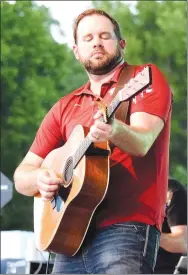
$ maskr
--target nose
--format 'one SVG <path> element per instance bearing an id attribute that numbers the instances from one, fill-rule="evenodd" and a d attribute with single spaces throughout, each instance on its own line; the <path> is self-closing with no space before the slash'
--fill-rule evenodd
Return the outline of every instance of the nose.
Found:
<path id="1" fill-rule="evenodd" d="M 93 47 L 95 48 L 99 47 L 102 48 L 103 46 L 101 38 L 97 35 L 98 36 L 94 36 L 93 41 Z"/>

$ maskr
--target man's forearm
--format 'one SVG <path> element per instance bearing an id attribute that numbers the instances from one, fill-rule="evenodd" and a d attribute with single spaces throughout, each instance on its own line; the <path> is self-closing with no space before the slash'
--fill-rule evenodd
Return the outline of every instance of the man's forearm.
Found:
<path id="1" fill-rule="evenodd" d="M 14 174 L 14 178 L 15 186 L 16 190 L 20 193 L 27 196 L 34 196 L 37 192 L 38 194 L 38 190 L 36 182 L 37 182 L 37 178 L 39 170 L 40 169 L 32 165 L 26 164 L 21 164 L 16 170 Z"/>
<path id="2" fill-rule="evenodd" d="M 177 236 L 179 235 L 172 233 L 162 233 L 161 235 L 160 246 L 167 251 L 173 253 L 181 253 L 183 254 L 187 252 L 187 246 L 185 238 L 181 235 Z"/>
<path id="3" fill-rule="evenodd" d="M 110 141 L 122 150 L 133 156 L 139 156 L 141 157 L 145 155 L 148 151 L 155 138 L 152 133 L 146 130 L 147 129 L 142 129 L 127 125 L 124 123 L 118 120 L 115 121 L 114 129 L 112 133 L 112 138 L 111 136 Z"/>

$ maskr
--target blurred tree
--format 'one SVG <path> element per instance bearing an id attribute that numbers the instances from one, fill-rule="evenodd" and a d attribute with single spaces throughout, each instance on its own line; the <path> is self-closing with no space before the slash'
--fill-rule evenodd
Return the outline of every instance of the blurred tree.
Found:
<path id="1" fill-rule="evenodd" d="M 2 121 L 1 130 L 1 171 L 11 179 L 15 169 L 28 150 L 35 135 L 37 129 L 44 115 L 57 100 L 80 85 L 86 80 L 86 76 L 80 65 L 75 60 L 69 48 L 65 45 L 61 45 L 55 42 L 51 34 L 50 30 L 52 23 L 58 26 L 58 22 L 52 19 L 47 8 L 38 6 L 31 1 L 16 1 L 15 5 L 4 1 L 1 4 L 2 25 L 1 46 L 1 114 Z M 24 197 L 14 191 L 14 199 L 2 210 L 2 229 L 18 228 L 23 229 L 32 228 L 33 221 L 31 217 L 32 215 L 32 204 L 33 198 Z"/>
<path id="2" fill-rule="evenodd" d="M 186 124 L 187 117 L 186 112 L 186 84 L 187 80 L 186 67 L 186 1 L 139 1 L 135 3 L 134 12 L 131 12 L 131 8 L 126 3 L 126 1 L 92 1 L 93 5 L 98 8 L 102 8 L 108 12 L 119 22 L 123 37 L 127 40 L 127 46 L 125 56 L 126 60 L 131 64 L 151 63 L 155 63 L 163 72 L 168 80 L 172 89 L 174 96 L 173 112 L 172 117 L 170 155 L 170 174 L 185 184 L 187 183 L 186 160 L 186 141 L 187 137 Z"/>

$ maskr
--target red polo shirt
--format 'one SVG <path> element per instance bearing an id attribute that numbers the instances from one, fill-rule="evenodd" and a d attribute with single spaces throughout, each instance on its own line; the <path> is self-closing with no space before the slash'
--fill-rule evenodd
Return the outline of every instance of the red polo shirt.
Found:
<path id="1" fill-rule="evenodd" d="M 130 221 L 139 221 L 154 225 L 160 230 L 163 222 L 165 206 L 168 177 L 169 149 L 171 108 L 172 96 L 169 86 L 163 75 L 155 65 L 151 64 L 147 64 L 152 68 L 152 85 L 145 90 L 137 94 L 130 102 L 130 114 L 137 112 L 146 112 L 157 116 L 163 119 L 165 123 L 164 128 L 148 152 L 145 157 L 133 157 L 122 151 L 117 147 L 115 147 L 110 157 L 110 180 L 107 193 L 103 201 L 96 212 L 96 219 L 98 226 L 104 226 L 119 222 Z M 43 120 L 37 133 L 30 150 L 32 152 L 43 158 L 52 150 L 59 146 L 62 139 L 65 143 L 75 126 L 79 124 L 90 128 L 93 123 L 93 115 L 97 110 L 96 104 L 94 103 L 97 97 L 89 88 L 89 81 L 87 84 L 68 95 L 62 98 L 52 107 Z M 104 83 L 101 88 L 101 98 L 108 103 L 111 99 L 110 89 L 116 85 L 121 71 L 126 64 L 125 63 L 117 69 L 112 78 L 108 83 Z M 146 66 L 144 65 L 136 67 L 133 77 Z M 128 119 L 125 123 L 130 123 Z"/>

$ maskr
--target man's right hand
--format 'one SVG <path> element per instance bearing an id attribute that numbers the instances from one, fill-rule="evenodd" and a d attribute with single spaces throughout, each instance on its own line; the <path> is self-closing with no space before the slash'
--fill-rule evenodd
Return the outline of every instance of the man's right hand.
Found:
<path id="1" fill-rule="evenodd" d="M 54 196 L 59 189 L 63 182 L 61 178 L 59 178 L 54 170 L 50 169 L 45 169 L 41 168 L 39 173 L 37 177 L 37 187 L 41 195 L 43 200 L 48 201 L 48 200 L 52 200 Z"/>

